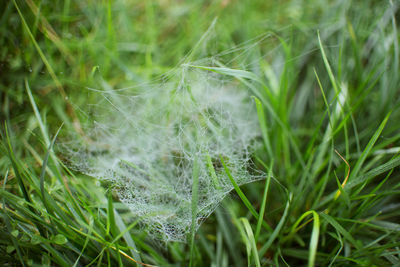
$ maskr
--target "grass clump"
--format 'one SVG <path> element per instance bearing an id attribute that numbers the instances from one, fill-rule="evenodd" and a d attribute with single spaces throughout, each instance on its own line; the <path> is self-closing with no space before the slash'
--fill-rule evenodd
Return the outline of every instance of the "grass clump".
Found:
<path id="1" fill-rule="evenodd" d="M 167 1 L 108 1 L 96 3 L 69 0 L 58 6 L 29 0 L 1 2 L 1 115 L 0 171 L 1 175 L 0 261 L 3 265 L 120 266 L 139 265 L 248 266 L 396 266 L 399 262 L 399 126 L 400 112 L 399 94 L 398 3 L 394 1 L 288 1 L 278 4 L 267 1 L 238 2 L 228 1 L 178 3 L 174 6 Z"/>

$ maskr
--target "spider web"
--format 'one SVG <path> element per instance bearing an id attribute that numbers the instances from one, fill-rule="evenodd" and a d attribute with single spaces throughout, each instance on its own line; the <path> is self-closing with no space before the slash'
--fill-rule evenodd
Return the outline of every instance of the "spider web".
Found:
<path id="1" fill-rule="evenodd" d="M 267 37 L 263 35 L 261 39 L 253 40 L 212 57 L 193 62 L 184 62 L 171 73 L 156 81 L 131 88 L 117 89 L 92 90 L 98 97 L 98 101 L 88 106 L 92 114 L 88 115 L 88 123 L 85 128 L 86 138 L 71 138 L 72 141 L 63 144 L 63 150 L 69 160 L 71 167 L 83 173 L 111 183 L 119 198 L 141 222 L 141 226 L 152 237 L 166 241 L 186 241 L 186 237 L 192 226 L 192 176 L 195 160 L 199 167 L 198 185 L 198 205 L 194 228 L 198 228 L 203 220 L 209 216 L 233 187 L 219 159 L 223 158 L 237 184 L 241 185 L 263 178 L 264 174 L 254 168 L 251 155 L 261 145 L 256 109 L 248 91 L 234 78 L 189 66 L 194 65 L 212 66 L 218 64 L 225 55 L 235 53 L 239 56 L 226 63 L 245 61 L 250 50 Z M 251 65 L 241 66 L 248 69 Z"/>

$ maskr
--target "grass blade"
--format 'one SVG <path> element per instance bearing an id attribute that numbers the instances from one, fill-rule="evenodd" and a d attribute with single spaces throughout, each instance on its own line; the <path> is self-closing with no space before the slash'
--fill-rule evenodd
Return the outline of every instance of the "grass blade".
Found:
<path id="1" fill-rule="evenodd" d="M 199 176 L 199 167 L 197 159 L 194 160 L 192 179 L 192 194 L 191 209 L 192 215 L 191 213 L 192 219 L 191 225 L 190 240 L 190 259 L 189 266 L 193 266 L 194 262 L 195 242 L 195 233 L 197 224 L 196 219 L 197 221 L 198 196 Z"/>
<path id="2" fill-rule="evenodd" d="M 226 173 L 235 190 L 247 208 L 253 215 L 255 217 L 258 219 L 259 217 L 258 213 L 256 211 L 252 205 L 238 185 L 235 180 L 232 176 L 227 166 L 226 165 L 224 160 L 222 156 L 220 156 L 220 159 Z"/>
<path id="3" fill-rule="evenodd" d="M 282 228 L 285 222 L 288 213 L 292 198 L 292 194 L 290 194 L 289 197 L 288 201 L 287 201 L 285 209 L 281 218 L 278 224 L 270 236 L 267 241 L 259 251 L 259 254 L 261 258 L 268 250 L 272 244 L 275 239 L 276 239 Z"/>
<path id="4" fill-rule="evenodd" d="M 123 236 L 127 244 L 130 248 L 131 255 L 132 255 L 134 259 L 138 262 L 142 262 L 142 260 L 140 254 L 138 253 L 136 245 L 131 236 L 126 226 L 118 212 L 117 213 L 114 209 L 115 217 L 115 221 L 116 225 L 118 228 L 120 233 L 123 233 Z M 139 265 L 137 262 L 136 264 L 139 266 Z"/>
<path id="5" fill-rule="evenodd" d="M 38 109 L 32 94 L 30 88 L 28 81 L 25 78 L 25 87 L 35 115 L 39 125 L 41 131 L 45 142 L 46 146 L 50 146 L 50 141 L 47 132 L 47 130 L 41 118 L 40 113 Z"/>
<path id="6" fill-rule="evenodd" d="M 266 204 L 268 192 L 272 175 L 273 162 L 271 162 L 268 175 L 266 180 L 263 197 L 260 209 L 259 216 L 257 223 L 257 224 L 255 235 L 255 239 L 257 243 L 259 236 L 262 224 L 264 217 Z"/>
<path id="7" fill-rule="evenodd" d="M 264 85 L 263 81 L 256 75 L 253 73 L 248 71 L 223 67 L 214 67 L 204 66 L 192 65 L 188 65 L 186 66 L 191 67 L 214 72 L 224 75 L 226 75 L 231 76 L 237 78 L 242 78 L 255 81 L 263 85 Z"/>
<path id="8" fill-rule="evenodd" d="M 9 156 L 9 158 L 13 167 L 16 178 L 17 178 L 18 184 L 25 200 L 30 203 L 32 202 L 30 197 L 27 192 L 26 188 L 22 179 L 22 177 L 19 171 L 19 168 L 15 159 L 12 147 L 11 142 L 8 131 L 7 123 L 5 123 L 5 129 L 7 144 L 8 144 L 7 148 Z M 30 209 L 32 208 L 30 207 L 29 207 Z"/>
<path id="9" fill-rule="evenodd" d="M 42 164 L 42 169 L 40 175 L 40 188 L 43 201 L 45 207 L 48 213 L 50 213 L 50 209 L 46 199 L 46 196 L 47 192 L 45 192 L 44 181 L 45 173 L 49 157 L 52 149 L 55 143 L 57 137 L 63 125 L 64 124 L 62 124 L 57 131 L 50 144 L 49 145 L 49 146 Z"/>
<path id="10" fill-rule="evenodd" d="M 318 33 L 318 40 L 320 49 L 323 59 L 324 63 L 326 68 L 332 85 L 334 89 L 336 95 L 340 94 L 339 93 L 339 89 L 336 82 L 335 76 L 334 76 L 328 60 L 326 56 L 325 50 L 324 50 L 319 32 Z"/>
<path id="11" fill-rule="evenodd" d="M 241 218 L 240 220 L 242 223 L 245 229 L 247 237 L 247 241 L 251 244 L 250 245 L 254 259 L 255 265 L 258 267 L 262 266 L 260 264 L 257 248 L 256 245 L 256 241 L 254 237 L 254 235 L 249 222 L 246 218 Z"/>
<path id="12" fill-rule="evenodd" d="M 340 233 L 344 236 L 344 238 L 348 240 L 351 243 L 358 249 L 361 250 L 362 248 L 359 243 L 355 240 L 347 230 L 342 226 L 331 216 L 325 213 L 321 213 L 320 215 L 330 224 Z"/>
<path id="13" fill-rule="evenodd" d="M 247 208 L 251 213 L 258 221 L 259 217 L 259 216 L 257 212 L 252 205 L 238 185 L 235 180 L 232 176 L 227 166 L 226 165 L 224 160 L 222 156 L 220 156 L 220 159 L 226 173 L 235 190 Z M 263 221 L 263 225 L 267 230 L 272 231 L 271 227 Z"/>
<path id="14" fill-rule="evenodd" d="M 380 125 L 368 143 L 366 147 L 357 161 L 353 170 L 349 178 L 349 181 L 353 180 L 358 174 L 363 164 L 370 152 L 372 148 L 378 139 L 382 132 L 391 114 L 391 112 L 389 112 L 381 123 Z"/>
<path id="15" fill-rule="evenodd" d="M 212 163 L 212 160 L 208 153 L 207 153 L 206 157 L 207 165 L 209 171 L 215 187 L 218 189 L 222 188 L 221 187 L 220 182 L 219 184 L 218 178 L 215 171 L 214 167 Z"/>
<path id="16" fill-rule="evenodd" d="M 266 149 L 270 159 L 274 158 L 273 157 L 273 155 L 270 140 L 266 123 L 267 123 L 265 116 L 264 110 L 261 102 L 257 97 L 253 96 L 253 98 L 256 104 L 256 106 L 259 122 L 260 127 Z"/>
<path id="17" fill-rule="evenodd" d="M 17 11 L 21 19 L 23 25 L 28 34 L 32 41 L 42 60 L 46 67 L 49 72 L 50 75 L 54 81 L 58 89 L 65 99 L 66 95 L 61 83 L 57 77 L 55 73 L 55 72 L 47 59 L 42 50 L 36 41 L 26 21 L 15 0 L 12 0 Z"/>
<path id="18" fill-rule="evenodd" d="M 12 231 L 12 227 L 9 216 L 8 215 L 6 209 L 6 199 L 3 195 L 2 203 L 3 201 L 3 219 L 7 228 L 9 233 L 13 232 Z M 11 236 L 12 242 L 15 248 L 19 259 L 22 266 L 26 266 L 22 256 L 21 250 L 18 244 L 18 242 L 12 234 L 9 236 Z M 4 192 L 6 189 L 6 185 L 8 177 L 8 171 L 4 174 L 3 188 Z"/>
<path id="19" fill-rule="evenodd" d="M 313 226 L 309 247 L 309 251 L 308 266 L 311 267 L 315 265 L 316 254 L 317 252 L 318 243 L 320 228 L 320 221 L 318 213 L 313 210 L 311 210 L 302 214 L 292 227 L 289 236 L 293 235 L 293 234 L 299 230 L 299 228 L 297 228 L 301 221 L 305 218 L 311 214 L 313 215 Z M 306 224 L 304 224 L 300 227 L 302 227 Z"/>

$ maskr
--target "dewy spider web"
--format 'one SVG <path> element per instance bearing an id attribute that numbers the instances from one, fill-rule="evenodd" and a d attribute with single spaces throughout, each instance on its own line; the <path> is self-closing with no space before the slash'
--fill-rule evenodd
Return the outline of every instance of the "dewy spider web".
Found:
<path id="1" fill-rule="evenodd" d="M 95 114 L 90 120 L 95 122 L 86 129 L 87 135 L 86 142 L 64 144 L 72 166 L 83 173 L 111 182 L 121 201 L 140 219 L 142 227 L 152 236 L 165 241 L 185 241 L 192 224 L 191 202 L 192 198 L 192 170 L 195 159 L 199 166 L 198 203 L 195 228 L 197 229 L 202 221 L 210 215 L 222 200 L 233 188 L 221 164 L 220 157 L 223 157 L 233 177 L 239 185 L 247 183 L 263 178 L 263 174 L 252 168 L 251 154 L 260 145 L 258 123 L 254 105 L 248 92 L 234 79 L 215 73 L 182 64 L 168 82 L 152 84 L 133 89 L 96 91 L 101 97 L 100 102 L 94 106 Z M 215 59 L 207 59 L 195 64 L 213 64 Z"/>

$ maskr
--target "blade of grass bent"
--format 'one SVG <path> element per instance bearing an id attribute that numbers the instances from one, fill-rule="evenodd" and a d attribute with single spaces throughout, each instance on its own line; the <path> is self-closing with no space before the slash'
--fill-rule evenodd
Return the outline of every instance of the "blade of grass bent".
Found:
<path id="1" fill-rule="evenodd" d="M 347 183 L 346 188 L 350 189 L 360 184 L 370 180 L 376 177 L 381 174 L 393 169 L 394 168 L 398 166 L 400 166 L 400 156 L 397 156 L 391 160 L 381 165 L 362 175 L 355 178 Z M 317 206 L 317 208 L 318 208 L 330 202 L 334 197 L 336 193 L 336 191 L 335 191 L 324 198 Z"/>
<path id="2" fill-rule="evenodd" d="M 300 222 L 305 218 L 311 214 L 313 215 L 313 226 L 309 247 L 310 251 L 309 252 L 308 266 L 311 267 L 315 265 L 316 254 L 317 252 L 318 242 L 320 227 L 320 221 L 319 216 L 317 212 L 313 210 L 311 210 L 304 213 L 300 217 L 293 225 L 289 234 L 289 236 L 290 236 L 300 229 L 296 227 L 300 224 Z M 304 223 L 303 226 L 305 225 Z"/>

